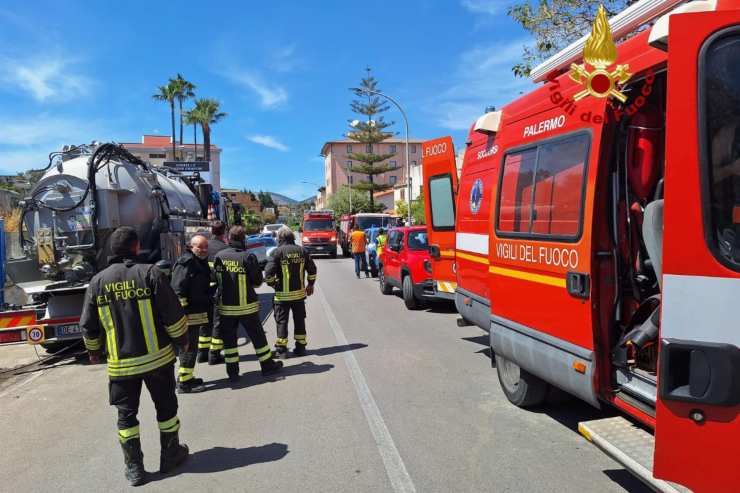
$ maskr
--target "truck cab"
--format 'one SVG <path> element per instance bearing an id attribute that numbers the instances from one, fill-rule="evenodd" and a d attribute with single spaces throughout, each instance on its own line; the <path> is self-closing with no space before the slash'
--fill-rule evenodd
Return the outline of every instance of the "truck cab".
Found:
<path id="1" fill-rule="evenodd" d="M 304 213 L 302 229 L 302 245 L 310 254 L 326 254 L 333 258 L 337 257 L 337 233 L 334 218 L 334 212 L 330 210 L 311 210 Z"/>

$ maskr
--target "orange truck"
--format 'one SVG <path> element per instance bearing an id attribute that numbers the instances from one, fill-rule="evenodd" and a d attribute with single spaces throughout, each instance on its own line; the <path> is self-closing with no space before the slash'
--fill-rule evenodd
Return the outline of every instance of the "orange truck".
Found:
<path id="1" fill-rule="evenodd" d="M 623 415 L 579 423 L 583 435 L 658 491 L 739 492 L 738 444 L 740 440 L 740 328 L 736 304 L 740 297 L 740 6 L 739 0 L 640 0 L 609 20 L 600 12 L 591 35 L 571 45 L 533 70 L 532 77 L 540 86 L 497 110 L 488 111 L 471 126 L 458 183 L 451 138 L 430 140 L 423 147 L 424 187 L 435 281 L 456 284 L 455 293 L 464 317 L 486 327 L 501 387 L 512 404 L 525 407 L 543 403 L 549 387 L 557 387 L 598 407 L 615 406 Z"/>

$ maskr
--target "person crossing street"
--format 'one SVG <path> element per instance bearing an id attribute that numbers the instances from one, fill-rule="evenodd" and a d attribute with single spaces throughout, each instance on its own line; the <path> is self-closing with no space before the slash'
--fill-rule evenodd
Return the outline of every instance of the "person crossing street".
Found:
<path id="1" fill-rule="evenodd" d="M 263 275 L 256 257 L 245 250 L 245 229 L 240 226 L 233 226 L 229 232 L 229 248 L 222 250 L 215 255 L 214 266 L 218 286 L 216 315 L 217 319 L 213 338 L 223 341 L 224 355 L 227 373 L 230 381 L 235 382 L 239 380 L 239 357 L 237 345 L 237 330 L 240 323 L 244 326 L 252 342 L 264 376 L 277 372 L 283 367 L 282 361 L 275 361 L 266 338 L 259 315 L 260 302 L 255 291 L 263 282 Z"/>
<path id="2" fill-rule="evenodd" d="M 293 231 L 284 225 L 277 231 L 278 245 L 269 259 L 265 270 L 266 282 L 276 290 L 275 295 L 274 314 L 277 327 L 277 338 L 275 344 L 275 352 L 277 357 L 283 359 L 287 357 L 289 315 L 293 314 L 295 345 L 293 353 L 297 356 L 305 355 L 307 346 L 305 298 L 312 295 L 317 274 L 317 269 L 309 253 L 300 246 L 295 244 L 295 237 Z"/>
<path id="3" fill-rule="evenodd" d="M 211 271 L 207 262 L 209 242 L 204 236 L 196 235 L 190 239 L 190 250 L 185 252 L 178 260 L 174 266 L 171 284 L 178 297 L 187 317 L 189 340 L 189 352 L 180 352 L 180 366 L 178 372 L 178 393 L 200 392 L 204 390 L 203 380 L 194 376 L 194 371 L 197 352 L 206 337 L 210 346 L 212 326 L 213 295 L 215 288 L 211 288 Z"/>
<path id="4" fill-rule="evenodd" d="M 107 367 L 109 379 L 109 401 L 118 411 L 118 438 L 123 451 L 126 478 L 134 487 L 147 481 L 141 448 L 139 422 L 137 418 L 142 384 L 146 385 L 154 404 L 160 432 L 160 472 L 167 473 L 186 460 L 189 451 L 187 446 L 179 442 L 180 421 L 177 415 L 178 405 L 175 386 L 173 341 L 184 354 L 189 350 L 187 319 L 175 293 L 164 274 L 155 266 L 136 262 L 140 247 L 137 232 L 131 227 L 120 227 L 111 234 L 110 245 L 114 256 L 109 261 L 109 266 L 92 278 L 87 289 L 80 321 L 85 347 L 89 353 L 91 363 L 100 362 L 104 348 L 107 354 Z"/>

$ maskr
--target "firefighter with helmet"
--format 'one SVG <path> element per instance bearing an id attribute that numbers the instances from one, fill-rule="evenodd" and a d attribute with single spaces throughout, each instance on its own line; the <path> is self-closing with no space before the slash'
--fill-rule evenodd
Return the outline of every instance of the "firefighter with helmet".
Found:
<path id="1" fill-rule="evenodd" d="M 182 463 L 188 456 L 188 447 L 179 443 L 180 422 L 177 415 L 178 405 L 175 389 L 174 362 L 176 358 L 172 343 L 177 344 L 182 352 L 189 351 L 187 318 L 166 276 L 155 266 L 136 262 L 139 251 L 139 240 L 136 231 L 130 227 L 121 227 L 112 233 L 110 243 L 113 255 L 108 267 L 93 277 L 87 289 L 80 322 L 85 346 L 89 353 L 91 363 L 99 362 L 105 345 L 109 380 L 109 402 L 118 409 L 118 438 L 123 451 L 125 466 L 125 476 L 134 487 L 146 481 L 137 417 L 142 384 L 146 385 L 155 406 L 161 442 L 160 472 L 164 474 Z"/>
<path id="2" fill-rule="evenodd" d="M 305 297 L 313 294 L 317 271 L 315 264 L 307 251 L 295 243 L 294 233 L 289 227 L 283 226 L 278 230 L 277 235 L 279 245 L 273 252 L 266 266 L 265 274 L 267 283 L 275 289 L 275 297 L 274 314 L 277 327 L 277 338 L 275 344 L 275 350 L 277 357 L 282 359 L 287 357 L 289 314 L 293 312 L 295 346 L 293 355 L 300 356 L 305 355 L 307 345 L 305 319 L 306 318 Z"/>
<path id="3" fill-rule="evenodd" d="M 189 351 L 180 353 L 180 366 L 178 372 L 178 393 L 202 392 L 205 388 L 203 384 L 203 380 L 194 376 L 195 363 L 200 340 L 207 337 L 210 345 L 213 302 L 212 303 L 215 286 L 211 287 L 211 270 L 208 264 L 208 239 L 201 235 L 194 235 L 190 241 L 190 249 L 183 254 L 177 261 L 173 270 L 171 284 L 178 297 L 187 317 L 189 344 Z"/>
<path id="4" fill-rule="evenodd" d="M 272 374 L 280 370 L 283 366 L 282 362 L 274 360 L 264 332 L 259 314 L 260 304 L 255 288 L 263 283 L 263 274 L 255 255 L 246 251 L 245 244 L 245 229 L 240 226 L 233 226 L 229 232 L 229 247 L 217 253 L 214 259 L 214 267 L 218 286 L 216 315 L 217 319 L 213 338 L 223 341 L 224 357 L 228 377 L 231 382 L 239 381 L 239 357 L 237 345 L 237 329 L 240 324 L 244 326 L 254 346 L 255 352 L 260 363 L 263 376 Z"/>

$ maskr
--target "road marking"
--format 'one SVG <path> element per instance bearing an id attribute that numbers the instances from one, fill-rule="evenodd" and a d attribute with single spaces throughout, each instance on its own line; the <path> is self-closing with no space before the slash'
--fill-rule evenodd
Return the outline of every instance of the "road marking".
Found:
<path id="1" fill-rule="evenodd" d="M 415 493 L 415 487 L 389 431 L 383 419 L 379 409 L 360 367 L 352 351 L 344 351 L 343 356 L 368 424 L 376 443 L 385 467 L 388 477 L 395 492 L 400 493 Z M 343 331 L 321 289 L 317 286 L 316 291 L 325 311 L 328 321 L 337 341 L 340 346 L 347 346 L 348 342 Z"/>

